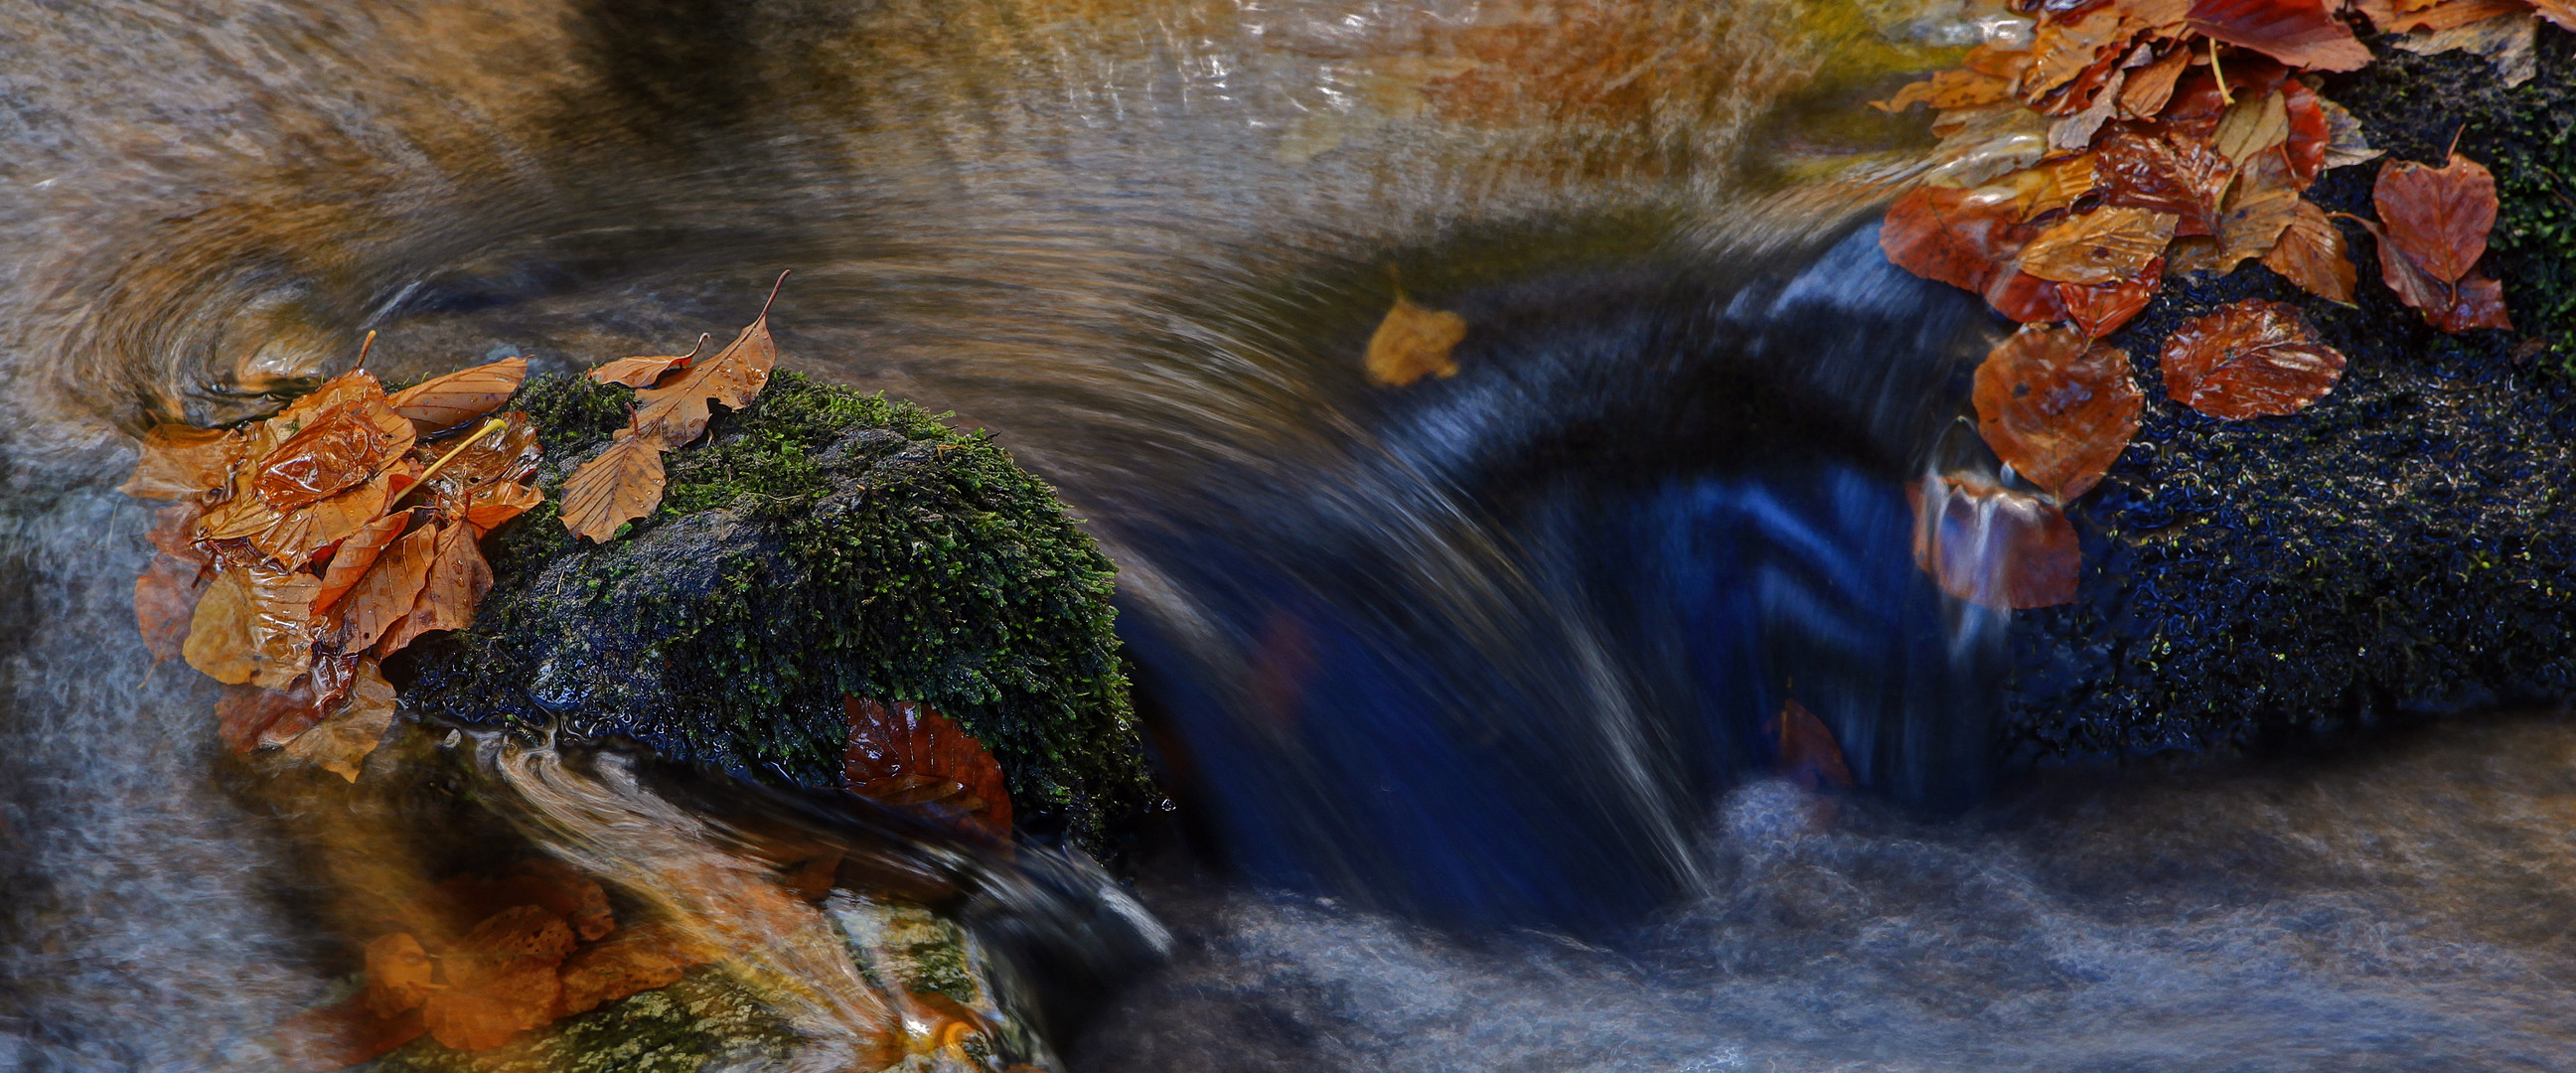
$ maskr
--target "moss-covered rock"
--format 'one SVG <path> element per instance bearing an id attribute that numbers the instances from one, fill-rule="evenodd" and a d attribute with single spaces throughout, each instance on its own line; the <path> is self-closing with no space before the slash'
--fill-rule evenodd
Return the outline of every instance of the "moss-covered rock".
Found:
<path id="1" fill-rule="evenodd" d="M 758 781 L 816 789 L 838 787 L 847 729 L 843 695 L 928 701 L 996 753 L 1025 826 L 1065 834 L 1093 849 L 1156 795 L 1145 770 L 1112 627 L 1111 566 L 1045 485 L 1019 469 L 989 437 L 952 430 L 919 408 L 781 372 L 743 412 L 718 412 L 706 440 L 669 454 L 663 507 L 602 546 L 574 540 L 554 512 L 563 477 L 599 451 L 624 421 L 633 390 L 570 376 L 533 379 L 514 403 L 536 419 L 547 454 L 539 479 L 549 502 L 499 530 L 485 545 L 497 580 L 470 629 L 419 646 L 393 671 L 410 675 L 406 697 L 426 717 L 474 726 L 552 727 L 581 738 L 634 740 L 664 755 Z"/>
<path id="2" fill-rule="evenodd" d="M 2361 281 L 2352 308 L 2312 297 L 2253 261 L 2223 278 L 2170 285 L 2114 342 L 2133 356 L 2148 403 L 2139 434 L 2098 490 L 2071 508 L 2089 564 L 2077 603 L 2015 616 L 2016 679 L 2004 728 L 2008 750 L 2025 762 L 2071 757 L 2244 751 L 2313 744 L 2340 731 L 2483 706 L 2566 703 L 2576 691 L 2576 510 L 2576 381 L 2567 364 L 2576 347 L 2576 113 L 2576 36 L 2543 27 L 2539 76 L 2507 88 L 2484 60 L 2461 52 L 2426 58 L 2382 47 L 2370 69 L 2329 80 L 2324 95 L 2352 109 L 2372 142 L 2395 157 L 2438 164 L 2457 133 L 2460 152 L 2493 168 L 2504 200 L 2487 268 L 2503 281 L 2516 330 L 2442 335 L 2383 286 L 2370 237 L 2345 222 Z M 2228 422 L 2206 417 L 2166 397 L 2154 358 L 2180 321 L 2247 297 L 2291 302 L 2351 363 L 2331 395 L 2294 416 Z M 2308 196 L 2330 210 L 2369 216 L 2378 162 L 2329 171 Z"/>

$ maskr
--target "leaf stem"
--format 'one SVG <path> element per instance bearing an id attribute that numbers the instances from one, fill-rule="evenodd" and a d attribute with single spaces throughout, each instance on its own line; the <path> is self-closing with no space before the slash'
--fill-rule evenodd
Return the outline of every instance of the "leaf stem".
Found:
<path id="1" fill-rule="evenodd" d="M 418 479 L 400 495 L 388 503 L 384 513 L 391 514 L 395 506 L 426 485 L 435 474 L 461 453 L 476 440 L 498 429 L 505 428 L 507 423 L 502 418 L 491 418 L 473 433 L 462 440 L 426 469 Z"/>

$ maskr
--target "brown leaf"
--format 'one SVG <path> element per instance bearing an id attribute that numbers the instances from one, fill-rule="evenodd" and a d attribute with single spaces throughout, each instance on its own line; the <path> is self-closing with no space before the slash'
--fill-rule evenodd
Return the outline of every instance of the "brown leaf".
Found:
<path id="1" fill-rule="evenodd" d="M 278 570 L 259 563 L 238 567 L 223 566 L 200 599 L 182 652 L 190 664 L 220 682 L 278 688 L 307 673 L 311 655 L 311 606 L 321 581 L 306 573 Z"/>
<path id="2" fill-rule="evenodd" d="M 2144 398 L 2132 380 L 2127 354 L 2113 347 L 2090 343 L 2082 334 L 2057 327 L 2027 326 L 1992 350 L 1975 374 L 1973 398 L 1982 437 L 2017 472 L 2064 503 L 2092 488 L 2125 448 L 2138 429 Z"/>
<path id="3" fill-rule="evenodd" d="M 2131 72 L 2119 93 L 2119 105 L 2124 119 L 2153 119 L 2171 98 L 2178 78 L 2195 58 L 2194 50 L 2177 42 L 2156 60 Z"/>
<path id="4" fill-rule="evenodd" d="M 315 613 L 326 611 L 355 586 L 388 547 L 401 537 L 413 516 L 413 511 L 405 510 L 375 519 L 342 540 L 330 558 L 315 599 Z"/>
<path id="5" fill-rule="evenodd" d="M 288 757 L 309 762 L 355 783 L 365 758 L 377 748 L 395 713 L 396 694 L 373 659 L 359 661 L 352 685 L 336 712 L 285 744 Z"/>
<path id="6" fill-rule="evenodd" d="M 2495 182 L 2489 169 L 2454 152 L 2444 167 L 2435 170 L 2410 161 L 2399 161 L 2382 169 L 2374 188 L 2374 201 L 2388 241 L 2439 282 L 2451 283 L 2466 275 L 2483 255 L 2499 209 Z"/>
<path id="7" fill-rule="evenodd" d="M 1880 234 L 1881 248 L 1891 262 L 1918 276 L 1983 294 L 2003 271 L 2003 267 L 2028 239 L 2020 226 L 2020 204 L 2008 190 L 1990 189 L 1975 191 L 1921 185 L 1901 196 L 1888 209 Z"/>
<path id="8" fill-rule="evenodd" d="M 2082 154 L 2055 161 L 2043 163 L 2015 174 L 2009 180 L 2022 197 L 2021 219 L 2026 220 L 2068 207 L 2096 189 L 2100 183 L 2090 154 Z"/>
<path id="9" fill-rule="evenodd" d="M 501 406 L 523 383 L 527 374 L 527 358 L 514 357 L 446 374 L 407 388 L 391 397 L 389 408 L 412 423 L 423 436 L 477 419 Z"/>
<path id="10" fill-rule="evenodd" d="M 2516 15 L 2539 7 L 2542 17 L 2549 17 L 2547 4 L 2565 5 L 2565 0 L 2532 0 L 2528 5 L 2522 0 L 2448 0 L 2427 4 L 2396 4 L 2378 0 L 2356 5 L 2380 32 L 2404 34 L 2419 30 L 2437 33 L 2488 20 Z"/>
<path id="11" fill-rule="evenodd" d="M 321 716 L 309 678 L 300 678 L 283 690 L 241 684 L 227 685 L 215 708 L 218 738 L 235 753 L 247 753 L 256 748 L 272 747 L 301 733 L 318 722 Z"/>
<path id="12" fill-rule="evenodd" d="M 2066 313 L 2065 319 L 2073 321 L 2088 338 L 2101 338 L 2117 330 L 2138 314 L 2152 300 L 2162 280 L 2164 258 L 2153 260 L 2135 280 L 2096 285 L 2056 284 L 2057 291 Z"/>
<path id="13" fill-rule="evenodd" d="M 1851 787 L 1854 781 L 1832 731 L 1817 717 L 1794 699 L 1786 699 L 1781 711 L 1762 726 L 1762 734 L 1775 745 L 1774 772 L 1810 790 Z"/>
<path id="14" fill-rule="evenodd" d="M 146 433 L 141 441 L 136 469 L 117 491 L 140 498 L 175 499 L 192 497 L 225 486 L 233 465 L 241 458 L 246 439 L 238 430 L 203 429 L 183 424 L 164 424 Z"/>
<path id="15" fill-rule="evenodd" d="M 2420 310 L 2430 324 L 2454 334 L 2477 328 L 2510 328 L 2498 282 L 2472 271 L 2455 284 L 2443 283 L 2398 249 L 2379 224 L 2347 215 L 2375 237 L 2383 281 L 2408 307 Z"/>
<path id="16" fill-rule="evenodd" d="M 2456 283 L 2450 304 L 2431 318 L 2435 326 L 2448 333 L 2457 334 L 2475 329 L 2511 330 L 2511 325 L 2503 301 L 2500 282 L 2472 271 Z"/>
<path id="17" fill-rule="evenodd" d="M 378 400 L 362 399 L 327 411 L 256 460 L 252 489 L 268 507 L 279 512 L 291 511 L 360 485 L 411 446 L 413 435 L 410 424 L 393 416 Z"/>
<path id="18" fill-rule="evenodd" d="M 1943 110 L 1984 105 L 2010 99 L 2010 81 L 2006 78 L 1966 68 L 1940 71 L 1928 79 L 1908 84 L 1886 101 L 1870 102 L 1872 107 L 1889 112 L 1901 111 L 1917 103 L 1927 103 L 1934 109 Z M 594 379 L 600 378 L 601 372 L 619 363 L 612 363 L 592 372 Z M 625 361 L 644 361 L 661 359 L 621 359 Z"/>
<path id="19" fill-rule="evenodd" d="M 1011 822 L 1011 807 L 1001 767 L 982 744 L 926 704 L 902 700 L 889 705 L 878 700 L 844 696 L 850 729 L 844 768 L 845 784 L 855 793 L 898 806 L 935 806 L 933 812 L 965 813 L 965 819 L 998 836 L 1007 836 Z"/>
<path id="20" fill-rule="evenodd" d="M 638 388 L 651 387 L 668 373 L 685 367 L 690 355 L 652 356 L 639 356 L 614 359 L 590 370 L 585 374 L 593 381 L 602 384 L 619 384 Z M 701 346 L 706 339 L 702 335 Z"/>
<path id="21" fill-rule="evenodd" d="M 2540 16 L 2563 30 L 2576 31 L 2576 3 L 2569 0 L 2528 0 Z"/>
<path id="22" fill-rule="evenodd" d="M 667 924 L 655 922 L 630 929 L 570 955 L 560 967 L 561 992 L 553 1013 L 558 1018 L 580 1014 L 603 1004 L 676 983 L 690 967 L 716 960 L 721 952 Z"/>
<path id="23" fill-rule="evenodd" d="M 462 517 L 473 529 L 478 538 L 488 535 L 493 529 L 543 502 L 542 493 L 535 488 L 509 481 L 498 481 L 478 487 L 467 497 Z"/>
<path id="24" fill-rule="evenodd" d="M 463 629 L 471 624 L 476 605 L 493 584 L 493 575 L 477 544 L 471 526 L 457 520 L 436 527 L 433 560 L 409 614 L 388 630 L 375 648 L 379 658 L 400 650 L 421 635 L 432 631 Z"/>
<path id="25" fill-rule="evenodd" d="M 158 551 L 136 581 L 133 600 L 138 627 L 156 665 L 181 654 L 199 601 L 211 581 L 211 574 L 203 560 L 187 560 Z"/>
<path id="26" fill-rule="evenodd" d="M 2048 142 L 2053 151 L 2080 151 L 2087 148 L 2099 130 L 2117 114 L 2119 97 L 2126 77 L 2125 70 L 2113 69 L 2094 92 L 2091 103 L 2057 120 L 2050 128 Z"/>
<path id="27" fill-rule="evenodd" d="M 1368 381 L 1381 386 L 1405 386 L 1427 375 L 1446 379 L 1459 371 L 1450 352 L 1467 334 L 1467 322 L 1456 313 L 1420 306 L 1399 292 L 1393 305 L 1371 337 L 1364 357 Z"/>
<path id="28" fill-rule="evenodd" d="M 2223 115 L 2212 137 L 2213 148 L 2242 168 L 2259 152 L 2283 144 L 2290 134 L 2287 107 L 2282 93 L 2275 91 L 2263 94 L 2240 97 Z"/>
<path id="29" fill-rule="evenodd" d="M 2103 139 L 2094 154 L 2105 206 L 2147 209 L 2176 214 L 2175 236 L 2212 235 L 2216 232 L 2220 201 L 2235 172 L 2234 164 L 2203 140 L 2169 132 L 2120 123 Z"/>
<path id="30" fill-rule="evenodd" d="M 2230 272 L 2243 261 L 2268 255 L 2295 220 L 2302 201 L 2296 188 L 2290 183 L 2287 166 L 2278 150 L 2266 150 L 2238 175 L 2229 192 L 2220 221 L 2214 258 L 2206 269 L 2219 275 Z"/>
<path id="31" fill-rule="evenodd" d="M 2273 249 L 2262 257 L 2262 264 L 2309 292 L 2342 304 L 2351 305 L 2357 273 L 2350 259 L 2344 235 L 2318 206 L 2301 199 L 2296 205 L 2293 218 Z"/>
<path id="32" fill-rule="evenodd" d="M 2068 313 L 2060 296 L 2062 284 L 2042 279 L 2025 272 L 2015 270 L 1997 278 L 1984 292 L 1985 300 L 1999 313 L 2019 323 L 2043 323 L 2067 319 Z"/>
<path id="33" fill-rule="evenodd" d="M 2383 151 L 2369 145 L 2358 120 L 2338 104 L 2320 99 L 2320 104 L 2328 129 L 2328 141 L 2322 152 L 2322 167 L 2329 169 L 2365 162 L 2383 155 Z"/>
<path id="34" fill-rule="evenodd" d="M 2116 4 L 2099 8 L 2078 17 L 2048 20 L 2036 29 L 2029 66 L 2023 71 L 2020 89 L 2023 101 L 2050 115 L 2066 115 L 2088 106 L 2118 58 L 2116 50 L 2125 43 L 2134 28 L 2127 24 Z"/>
<path id="35" fill-rule="evenodd" d="M 2177 218 L 2174 214 L 2145 209 L 2106 206 L 2085 214 L 2068 217 L 2035 238 L 2020 252 L 2019 270 L 2045 280 L 2088 285 L 2131 281 L 2140 277 L 2173 237 Z"/>
<path id="36" fill-rule="evenodd" d="M 420 1006 L 434 989 L 433 978 L 435 966 L 418 939 L 408 933 L 397 932 L 382 936 L 369 943 L 365 952 L 366 987 L 363 993 L 368 1008 L 379 1018 L 390 1018 Z"/>
<path id="37" fill-rule="evenodd" d="M 620 431 L 611 445 L 571 474 L 562 485 L 560 517 L 569 533 L 601 544 L 612 538 L 629 521 L 649 516 L 657 508 L 666 482 L 659 443 L 630 429 Z"/>
<path id="38" fill-rule="evenodd" d="M 2335 72 L 2356 70 L 2370 63 L 2371 53 L 2344 24 L 2331 15 L 2323 0 L 2193 0 L 2188 21 L 2189 28 L 2214 39 L 2263 53 L 2293 67 Z"/>
<path id="39" fill-rule="evenodd" d="M 355 535 L 382 515 L 388 503 L 392 476 L 391 471 L 375 475 L 364 483 L 332 497 L 278 514 L 274 523 L 248 536 L 250 544 L 285 568 L 301 568 L 319 549 Z"/>
<path id="40" fill-rule="evenodd" d="M 675 449 L 698 439 L 710 418 L 711 402 L 739 411 L 764 388 L 777 356 L 766 321 L 767 303 L 758 317 L 713 358 L 694 363 L 668 384 L 636 392 L 640 403 L 631 421 L 639 439 L 648 439 L 665 449 Z"/>
<path id="41" fill-rule="evenodd" d="M 2292 307 L 2282 303 L 2248 299 L 2185 322 L 2169 338 L 2158 360 L 2170 397 L 2206 414 L 2228 420 L 2296 413 L 2331 391 L 2345 366 L 2344 356 L 2316 339 Z"/>
<path id="42" fill-rule="evenodd" d="M 1908 490 L 1916 515 L 1914 550 L 1916 562 L 1948 595 L 1997 610 L 2019 610 L 2065 603 L 2074 600 L 2081 558 L 2077 535 L 2060 510 L 2044 501 L 1965 476 L 1928 476 Z"/>
<path id="43" fill-rule="evenodd" d="M 424 446 L 421 454 L 434 456 L 423 460 L 433 463 L 444 457 L 445 461 L 427 480 L 416 501 L 443 505 L 451 500 L 469 499 L 476 490 L 493 483 L 526 481 L 532 477 L 543 454 L 533 423 L 522 411 L 510 411 L 499 416 L 500 427 L 476 432 L 462 442 L 448 441 Z"/>
<path id="44" fill-rule="evenodd" d="M 411 613 L 436 558 L 437 527 L 423 526 L 395 540 L 336 605 L 337 628 L 332 635 L 332 646 L 345 653 L 365 650 Z"/>
<path id="45" fill-rule="evenodd" d="M 460 1050 L 482 1050 L 506 1043 L 519 1032 L 549 1023 L 560 989 L 556 969 L 575 946 L 574 934 L 560 918 L 538 906 L 526 905 L 504 910 L 478 924 L 440 958 L 450 986 L 429 996 L 424 1007 L 428 1032 L 442 1044 Z"/>
<path id="46" fill-rule="evenodd" d="M 2281 91 L 2287 128 L 2282 148 L 2294 185 L 2302 191 L 2311 186 L 2324 169 L 2333 133 L 2330 120 L 2321 97 L 2304 83 L 2294 80 L 2285 84 Z"/>

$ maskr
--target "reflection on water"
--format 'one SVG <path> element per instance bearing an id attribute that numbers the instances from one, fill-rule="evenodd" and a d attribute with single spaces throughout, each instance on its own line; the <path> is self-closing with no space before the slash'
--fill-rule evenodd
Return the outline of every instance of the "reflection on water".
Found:
<path id="1" fill-rule="evenodd" d="M 1061 488 L 1122 566 L 1121 612 L 1202 864 L 1145 885 L 1182 939 L 1179 958 L 1085 1033 L 1055 1013 L 1099 1001 L 1157 932 L 1079 862 L 1000 861 L 896 839 L 871 881 L 941 890 L 1018 988 L 1079 1069 L 2569 1069 L 2571 738 L 2546 721 L 2478 728 L 2343 766 L 2032 791 L 1957 817 L 1989 784 L 1982 730 L 1996 684 L 1991 615 L 1946 599 L 1914 569 L 1905 483 L 1952 466 L 1962 372 L 1991 332 L 1971 299 L 1887 268 L 1863 219 L 1877 178 L 1923 163 L 1897 120 L 1845 121 L 1876 72 L 2017 25 L 1942 3 L 970 0 L 935 4 L 104 4 L 0 13 L 0 631 L 0 1068 L 191 1070 L 261 1065 L 266 1032 L 351 970 L 310 834 L 211 742 L 212 685 L 134 643 L 127 601 L 148 514 L 113 492 L 129 428 L 159 415 L 231 421 L 336 368 L 370 327 L 388 379 L 524 351 L 552 370 L 685 344 L 795 267 L 775 320 L 789 365 L 960 412 Z M 771 864 L 714 813 L 760 799 L 659 789 L 540 750 L 484 756 L 514 829 L 729 948 L 812 1036 L 811 1060 L 887 1058 L 947 1028 L 839 955 L 865 913 L 780 896 Z M 1396 280 L 1470 324 L 1458 376 L 1391 393 L 1368 385 L 1357 360 Z M 1869 793 L 1826 808 L 1747 774 L 1773 761 L 1754 729 L 1792 696 L 1829 723 Z M 802 836 L 859 839 L 829 817 L 777 816 Z"/>

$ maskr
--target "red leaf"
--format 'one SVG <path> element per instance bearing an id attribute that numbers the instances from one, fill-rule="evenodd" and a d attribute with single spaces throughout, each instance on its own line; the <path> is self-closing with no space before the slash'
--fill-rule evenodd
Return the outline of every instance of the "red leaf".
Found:
<path id="1" fill-rule="evenodd" d="M 2323 0 L 2197 0 L 2191 5 L 2188 27 L 2217 40 L 2262 52 L 2289 66 L 2321 71 L 2354 71 L 2370 63 L 2372 54 L 2343 23 L 2330 14 Z"/>
<path id="2" fill-rule="evenodd" d="M 248 685 L 227 685 L 215 711 L 219 738 L 235 753 L 247 753 L 260 746 L 280 744 L 321 721 L 323 710 L 313 694 L 310 678 L 299 678 L 286 689 L 269 689 Z"/>
<path id="3" fill-rule="evenodd" d="M 2289 124 L 2289 133 L 2283 147 L 2292 178 L 2300 190 L 2306 190 L 2323 170 L 2327 148 L 2331 141 L 2331 125 L 2318 94 L 2304 83 L 2293 80 L 2285 83 L 2281 90 Z"/>
<path id="4" fill-rule="evenodd" d="M 2248 299 L 2183 323 L 2169 338 L 2159 360 L 2170 397 L 2208 415 L 2228 419 L 2287 415 L 2306 407 L 2332 390 L 2346 363 L 2343 355 L 2317 340 L 2291 307 L 2282 303 Z"/>
<path id="5" fill-rule="evenodd" d="M 898 806 L 934 806 L 939 810 L 965 813 L 969 821 L 995 835 L 1007 835 L 1011 821 L 1011 807 L 1001 767 L 982 744 L 930 707 L 915 701 L 899 701 L 890 705 L 868 698 L 844 697 L 851 730 L 845 758 L 845 783 L 856 793 Z"/>
<path id="6" fill-rule="evenodd" d="M 2016 270 L 1999 276 L 1983 293 L 1990 305 L 2003 315 L 2019 323 L 2043 323 L 2067 319 L 2067 310 L 2060 296 L 2062 285 L 2027 273 Z"/>
<path id="7" fill-rule="evenodd" d="M 2132 124 L 2120 124 L 2099 142 L 2094 158 L 2104 205 L 2146 209 L 2176 214 L 2175 236 L 2215 235 L 2218 224 L 2222 197 L 2236 168 L 2204 138 Z"/>
<path id="8" fill-rule="evenodd" d="M 1972 477 L 1929 476 L 1908 490 L 1916 515 L 1914 550 L 1916 561 L 1946 593 L 1960 599 L 1998 610 L 2027 609 L 2071 602 L 2075 597 L 2080 554 L 2076 532 L 2058 508 L 2031 496 L 2011 492 Z"/>
<path id="9" fill-rule="evenodd" d="M 1852 786 L 1854 782 L 1834 735 L 1823 722 L 1794 699 L 1787 699 L 1780 712 L 1764 724 L 1761 731 L 1776 747 L 1775 772 L 1810 790 Z"/>
<path id="10" fill-rule="evenodd" d="M 2019 207 L 2010 193 L 1982 192 L 1926 185 L 1908 192 L 1889 207 L 1880 234 L 1881 247 L 1891 262 L 1920 277 L 1946 283 L 1982 294 L 2001 272 L 2003 264 L 2027 241 L 2028 232 L 2020 228 Z"/>
<path id="11" fill-rule="evenodd" d="M 2494 177 L 2485 167 L 2454 152 L 2444 167 L 2436 169 L 2403 160 L 2382 168 L 2374 188 L 2374 203 L 2385 229 L 2385 238 L 2440 283 L 2454 283 L 2466 275 L 2484 253 L 2499 207 Z"/>
<path id="12" fill-rule="evenodd" d="M 2081 495 L 2096 483 L 2136 433 L 2144 398 L 2133 382 L 2126 353 L 2112 347 L 2089 343 L 2082 335 L 2059 327 L 2028 326 L 1993 349 L 1976 372 L 1973 398 L 1983 439 L 2018 473 L 2064 502 Z"/>
<path id="13" fill-rule="evenodd" d="M 2149 263 L 2135 280 L 2093 285 L 2058 284 L 2058 294 L 2068 316 L 2090 338 L 2100 338 L 2111 334 L 2137 315 L 2153 298 L 2160 284 L 2165 259 L 2159 257 Z"/>

